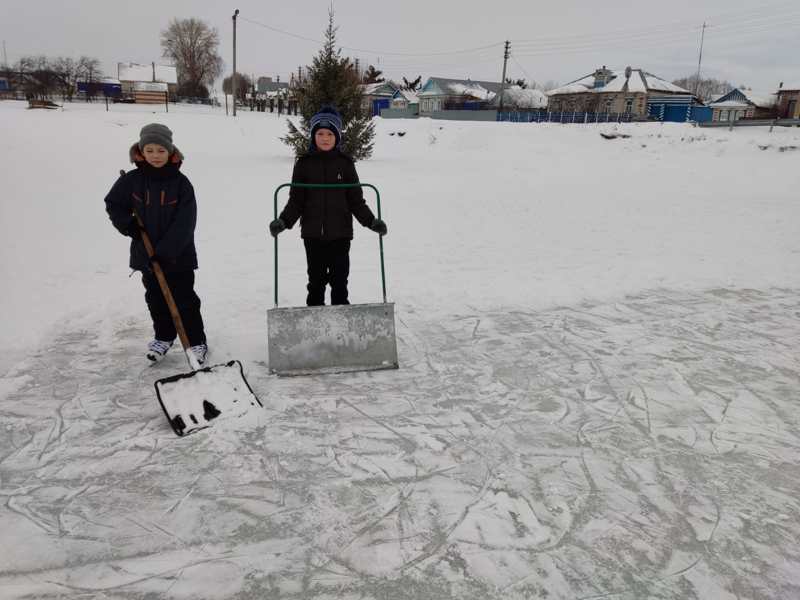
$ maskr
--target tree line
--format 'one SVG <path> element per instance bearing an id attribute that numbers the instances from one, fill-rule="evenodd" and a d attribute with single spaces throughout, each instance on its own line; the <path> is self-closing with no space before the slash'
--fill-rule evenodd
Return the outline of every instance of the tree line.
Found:
<path id="1" fill-rule="evenodd" d="M 16 63 L 0 69 L 1 76 L 8 80 L 12 87 L 22 90 L 27 97 L 43 99 L 55 95 L 61 95 L 63 99 L 71 101 L 77 89 L 77 81 L 85 81 L 90 84 L 95 83 L 95 92 L 99 90 L 99 81 L 103 76 L 99 59 L 87 56 L 82 56 L 76 59 L 71 57 L 49 57 L 41 55 L 21 57 Z M 88 89 L 93 89 L 89 84 Z"/>

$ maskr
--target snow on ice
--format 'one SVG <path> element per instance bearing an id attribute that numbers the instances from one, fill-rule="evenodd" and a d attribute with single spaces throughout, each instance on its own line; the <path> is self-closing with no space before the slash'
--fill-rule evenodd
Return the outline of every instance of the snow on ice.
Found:
<path id="1" fill-rule="evenodd" d="M 362 180 L 379 186 L 389 233 L 385 240 L 389 300 L 396 303 L 400 370 L 284 379 L 267 375 L 266 311 L 272 304 L 272 245 L 267 233 L 274 187 L 289 180 L 293 158 L 280 140 L 286 119 L 244 111 L 234 120 L 217 108 L 125 106 L 67 105 L 64 111 L 26 111 L 21 103 L 2 102 L 0 257 L 3 356 L 0 360 L 0 598 L 366 599 L 787 598 L 800 597 L 800 426 L 797 405 L 800 376 L 800 209 L 798 154 L 777 149 L 800 145 L 797 129 L 698 130 L 683 124 L 579 125 L 378 120 L 375 157 L 358 165 Z M 264 408 L 179 439 L 173 434 L 154 396 L 153 381 L 186 370 L 179 351 L 152 367 L 143 356 L 150 329 L 139 278 L 127 276 L 127 245 L 107 221 L 102 202 L 141 126 L 155 120 L 171 126 L 198 196 L 198 280 L 213 362 L 239 358 Z M 357 227 L 352 257 L 351 300 L 372 303 L 381 296 L 377 237 Z M 305 295 L 305 258 L 296 228 L 281 235 L 280 306 L 302 305 Z M 631 135 L 606 141 L 599 132 Z"/>

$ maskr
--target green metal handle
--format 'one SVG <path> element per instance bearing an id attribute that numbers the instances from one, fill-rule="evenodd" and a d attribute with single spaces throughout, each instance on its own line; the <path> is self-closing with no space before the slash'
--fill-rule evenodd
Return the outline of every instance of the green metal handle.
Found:
<path id="1" fill-rule="evenodd" d="M 274 194 L 274 219 L 278 219 L 278 194 L 282 188 L 291 187 L 314 189 L 341 189 L 361 187 L 366 187 L 375 191 L 377 203 L 377 218 L 381 220 L 381 204 L 379 191 L 374 185 L 366 183 L 321 184 L 293 183 L 284 183 L 276 188 Z M 275 307 L 278 307 L 278 235 L 274 236 L 274 299 Z M 383 236 L 379 234 L 380 259 L 383 301 L 385 305 L 387 301 L 384 260 Z"/>

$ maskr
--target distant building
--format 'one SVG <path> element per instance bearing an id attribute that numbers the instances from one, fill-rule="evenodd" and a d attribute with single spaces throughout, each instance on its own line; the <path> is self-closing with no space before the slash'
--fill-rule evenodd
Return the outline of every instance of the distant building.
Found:
<path id="1" fill-rule="evenodd" d="M 410 114 L 415 115 L 419 113 L 419 98 L 416 92 L 414 91 L 402 89 L 398 89 L 394 94 L 391 100 L 391 109 L 398 110 L 405 110 Z"/>
<path id="2" fill-rule="evenodd" d="M 646 71 L 629 67 L 622 71 L 613 71 L 604 66 L 591 74 L 548 92 L 548 111 L 554 111 L 617 114 L 626 114 L 632 118 L 645 119 L 649 117 L 662 120 L 678 120 L 665 118 L 666 109 L 677 109 L 677 113 L 688 119 L 688 110 L 696 100 L 691 92 Z"/>
<path id="3" fill-rule="evenodd" d="M 84 80 L 79 80 L 76 82 L 77 92 L 82 95 L 92 96 L 97 95 L 113 98 L 118 98 L 122 96 L 121 88 L 121 84 L 119 80 L 112 78 L 103 77 L 98 80 L 88 82 Z M 163 96 L 160 101 L 163 102 Z"/>
<path id="4" fill-rule="evenodd" d="M 360 84 L 360 88 L 362 93 L 362 109 L 368 114 L 374 116 L 379 116 L 381 109 L 389 109 L 397 88 L 389 82 L 379 82 L 368 84 Z"/>
<path id="5" fill-rule="evenodd" d="M 791 118 L 796 119 L 800 118 L 800 83 L 795 84 L 784 85 L 777 91 L 777 114 L 778 118 Z"/>
<path id="6" fill-rule="evenodd" d="M 719 121 L 723 122 L 734 121 L 741 119 L 760 119 L 773 118 L 776 114 L 777 96 L 773 93 L 755 93 L 751 90 L 736 88 L 718 97 L 708 105 L 712 110 L 712 121 Z"/>
<path id="7" fill-rule="evenodd" d="M 117 78 L 120 83 L 122 96 L 127 99 L 131 99 L 138 103 L 164 103 L 166 93 L 172 98 L 176 98 L 178 81 L 176 67 L 156 64 L 145 65 L 134 63 L 118 63 L 118 73 Z"/>
<path id="8" fill-rule="evenodd" d="M 275 81 L 273 81 L 272 77 L 259 77 L 256 84 L 257 93 L 266 97 L 267 98 L 273 98 L 280 95 L 287 96 L 289 88 L 289 83 L 284 82 L 280 82 L 279 78 Z"/>
<path id="9" fill-rule="evenodd" d="M 497 82 L 479 81 L 430 77 L 419 91 L 420 115 L 429 115 L 436 111 L 446 110 L 471 109 L 486 107 L 501 90 L 501 83 Z"/>

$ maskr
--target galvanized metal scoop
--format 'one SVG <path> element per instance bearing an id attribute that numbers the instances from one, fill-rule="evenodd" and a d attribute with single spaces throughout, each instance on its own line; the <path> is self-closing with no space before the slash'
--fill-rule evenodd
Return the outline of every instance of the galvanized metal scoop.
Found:
<path id="1" fill-rule="evenodd" d="M 287 376 L 374 370 L 398 368 L 394 312 L 394 303 L 387 303 L 383 240 L 379 235 L 383 303 L 304 307 L 278 307 L 278 240 L 276 235 L 274 242 L 274 308 L 267 310 L 268 331 L 269 371 L 280 376 Z M 319 188 L 343 188 L 366 187 L 375 191 L 377 200 L 377 217 L 381 218 L 380 193 L 375 186 L 365 183 L 341 184 L 320 184 L 286 183 L 276 188 L 274 195 L 274 218 L 278 217 L 278 192 L 285 187 Z"/>

